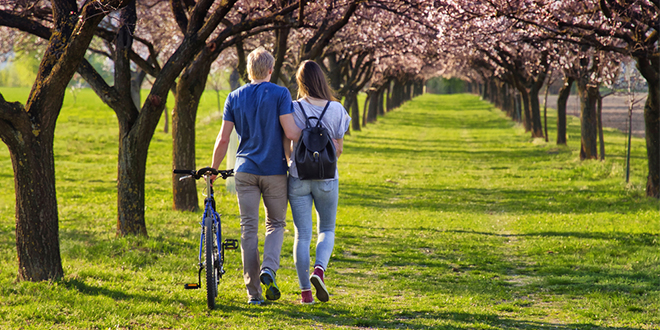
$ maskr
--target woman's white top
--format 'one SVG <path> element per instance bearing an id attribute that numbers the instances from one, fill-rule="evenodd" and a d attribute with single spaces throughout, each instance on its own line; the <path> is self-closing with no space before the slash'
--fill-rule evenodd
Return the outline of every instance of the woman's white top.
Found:
<path id="1" fill-rule="evenodd" d="M 332 139 L 342 139 L 350 124 L 351 118 L 341 103 L 335 101 L 331 101 L 321 121 L 323 126 L 328 129 Z M 293 102 L 294 112 L 293 114 L 296 125 L 302 129 L 306 128 L 305 116 L 302 111 L 298 102 L 302 103 L 304 110 L 308 117 L 314 117 L 318 118 L 321 114 L 325 106 L 319 106 L 311 104 L 302 98 Z M 289 175 L 298 178 L 295 160 L 296 145 L 294 144 L 289 163 Z M 310 125 L 317 125 L 315 119 L 310 119 Z M 338 171 L 336 171 L 334 179 L 338 179 Z"/>

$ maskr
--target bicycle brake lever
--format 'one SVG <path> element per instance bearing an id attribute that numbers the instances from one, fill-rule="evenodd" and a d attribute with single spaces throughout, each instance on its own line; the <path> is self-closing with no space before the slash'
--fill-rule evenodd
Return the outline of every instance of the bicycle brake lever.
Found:
<path id="1" fill-rule="evenodd" d="M 184 180 L 192 177 L 192 175 L 186 175 L 184 176 L 179 178 L 179 181 L 183 181 Z"/>

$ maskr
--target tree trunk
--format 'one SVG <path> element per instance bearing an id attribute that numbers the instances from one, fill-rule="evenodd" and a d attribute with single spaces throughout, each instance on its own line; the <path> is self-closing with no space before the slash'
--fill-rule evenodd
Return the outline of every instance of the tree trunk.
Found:
<path id="1" fill-rule="evenodd" d="M 647 178 L 646 195 L 651 197 L 660 198 L 660 71 L 660 58 L 657 56 L 652 58 L 642 57 L 636 58 L 638 68 L 646 80 L 648 85 L 648 93 L 646 102 L 644 107 L 645 133 L 649 173 Z"/>
<path id="2" fill-rule="evenodd" d="M 496 78 L 491 81 L 491 87 L 494 92 L 490 101 L 491 101 L 496 108 L 501 109 L 501 107 L 500 96 L 501 96 L 499 87 L 499 82 Z M 452 87 L 449 83 L 448 85 L 449 89 L 447 94 L 453 94 Z"/>
<path id="3" fill-rule="evenodd" d="M 205 87 L 206 82 L 211 66 L 212 61 L 206 58 L 207 53 L 204 51 L 187 67 L 182 74 L 177 85 L 177 90 L 172 120 L 173 136 L 173 169 L 196 169 L 195 136 L 195 125 L 198 106 Z M 195 180 L 178 181 L 181 175 L 172 174 L 173 192 L 173 209 L 181 211 L 199 211 L 199 203 Z"/>
<path id="4" fill-rule="evenodd" d="M 53 148 L 54 126 L 49 128 L 41 127 L 41 131 L 37 130 L 32 131 L 33 124 L 28 115 L 18 103 L 10 103 L 16 111 L 12 126 L 6 125 L 0 120 L 0 136 L 7 145 L 9 149 L 14 172 L 16 203 L 16 244 L 18 260 L 18 280 L 40 281 L 58 279 L 63 276 L 63 269 L 61 263 L 58 228 L 58 211 L 56 195 Z M 0 98 L 3 104 L 5 99 Z"/>
<path id="5" fill-rule="evenodd" d="M 597 128 L 598 132 L 600 160 L 604 160 L 605 156 L 605 152 L 604 135 L 602 121 L 602 97 L 599 92 L 597 96 Z"/>
<path id="6" fill-rule="evenodd" d="M 232 91 L 238 89 L 240 86 L 240 76 L 239 72 L 236 67 L 234 67 L 229 77 L 230 88 Z M 219 105 L 218 111 L 222 111 Z"/>
<path id="7" fill-rule="evenodd" d="M 522 106 L 524 114 L 523 117 L 523 125 L 525 129 L 525 132 L 530 132 L 532 129 L 532 117 L 531 113 L 529 95 L 526 89 L 525 88 L 521 88 L 519 89 L 522 99 Z"/>
<path id="8" fill-rule="evenodd" d="M 48 45 L 44 52 L 35 81 L 25 106 L 17 102 L 7 103 L 0 93 L 0 138 L 8 146 L 14 172 L 16 203 L 16 241 L 18 264 L 18 280 L 40 281 L 45 280 L 56 280 L 63 277 L 59 243 L 58 210 L 56 194 L 53 148 L 54 132 L 63 101 L 67 84 L 71 79 L 82 61 L 98 24 L 106 15 L 105 9 L 123 7 L 125 3 L 110 1 L 85 3 L 79 11 L 75 1 L 52 1 L 53 19 Z"/>
<path id="9" fill-rule="evenodd" d="M 581 160 L 590 159 L 597 159 L 597 152 L 598 147 L 597 142 L 597 136 L 598 132 L 597 127 L 597 111 L 596 107 L 598 95 L 598 91 L 597 87 L 587 85 L 586 77 L 578 80 L 578 96 L 580 100 L 581 114 L 581 145 L 580 158 Z"/>
<path id="10" fill-rule="evenodd" d="M 345 95 L 344 105 L 347 111 L 349 111 L 351 118 L 351 122 L 352 130 L 357 131 L 361 130 L 359 109 L 358 105 L 357 94 L 358 93 L 350 91 Z"/>
<path id="11" fill-rule="evenodd" d="M 167 107 L 166 106 L 163 112 L 164 122 L 164 127 L 163 131 L 164 133 L 168 133 L 169 131 L 169 116 Z"/>
<path id="12" fill-rule="evenodd" d="M 363 127 L 366 126 L 367 122 L 368 116 L 369 103 L 371 95 L 368 92 L 365 101 L 363 108 L 362 121 L 362 125 Z"/>
<path id="13" fill-rule="evenodd" d="M 511 118 L 515 121 L 519 120 L 515 117 L 517 116 L 515 104 L 515 94 L 514 89 L 510 84 L 506 84 L 506 102 L 507 112 Z"/>
<path id="14" fill-rule="evenodd" d="M 498 106 L 499 100 L 499 93 L 497 83 L 497 79 L 491 79 L 490 81 L 490 85 L 489 90 L 491 91 L 490 96 L 490 101 L 497 106 Z M 451 90 L 450 93 L 452 93 Z"/>
<path id="15" fill-rule="evenodd" d="M 40 281 L 61 278 L 64 274 L 61 262 L 59 240 L 58 213 L 55 184 L 54 161 L 52 150 L 52 136 L 48 137 L 44 136 L 43 140 L 35 139 L 24 144 L 29 150 L 17 150 L 16 155 L 23 154 L 23 157 L 17 156 L 12 158 L 14 166 L 16 194 L 17 198 L 16 219 L 30 219 L 30 221 L 16 221 L 16 237 L 18 261 L 18 280 Z"/>
<path id="16" fill-rule="evenodd" d="M 378 93 L 376 101 L 377 113 L 380 115 L 385 115 L 385 110 L 383 101 L 385 92 L 387 85 L 383 85 L 378 89 Z"/>
<path id="17" fill-rule="evenodd" d="M 246 56 L 242 39 L 240 39 L 235 43 L 237 59 L 237 64 L 236 69 L 241 79 L 246 83 L 250 81 L 248 76 L 247 69 L 247 56 Z"/>
<path id="18" fill-rule="evenodd" d="M 135 127 L 128 132 L 124 132 L 120 127 L 120 141 L 118 159 L 118 176 L 117 180 L 118 198 L 118 211 L 117 236 L 135 235 L 147 236 L 147 231 L 144 216 L 145 197 L 144 192 L 144 186 L 146 163 L 149 141 L 145 141 L 139 138 L 139 129 Z"/>
<path id="19" fill-rule="evenodd" d="M 146 77 L 146 71 L 139 69 L 137 71 L 131 72 L 131 96 L 135 105 L 138 110 L 141 106 L 141 87 L 143 82 Z"/>
<path id="20" fill-rule="evenodd" d="M 543 137 L 543 127 L 541 121 L 540 109 L 539 94 L 539 88 L 535 87 L 530 88 L 528 96 L 530 104 L 530 111 L 532 126 L 532 137 L 535 138 Z"/>
<path id="21" fill-rule="evenodd" d="M 413 83 L 411 81 L 407 81 L 404 86 L 404 97 L 403 101 L 406 102 L 411 100 L 412 98 L 413 87 Z"/>
<path id="22" fill-rule="evenodd" d="M 420 80 L 416 82 L 415 87 L 415 96 L 418 96 L 423 95 L 424 91 L 425 82 L 422 80 Z"/>
<path id="23" fill-rule="evenodd" d="M 278 81 L 282 71 L 282 67 L 284 62 L 287 49 L 287 45 L 288 37 L 290 33 L 290 28 L 282 28 L 275 32 L 276 36 L 275 51 L 275 61 L 271 78 L 270 82 L 276 84 Z M 282 81 L 283 85 L 287 83 L 286 81 Z"/>
<path id="24" fill-rule="evenodd" d="M 513 119 L 514 118 L 513 113 L 514 113 L 511 107 L 511 103 L 510 92 L 508 84 L 504 81 L 502 91 L 503 91 L 502 100 L 503 105 L 502 110 L 506 113 L 508 117 Z"/>
<path id="25" fill-rule="evenodd" d="M 386 85 L 387 89 L 386 90 L 386 111 L 390 112 L 393 108 L 392 91 L 392 83 L 389 79 Z"/>
<path id="26" fill-rule="evenodd" d="M 338 91 L 341 89 L 342 79 L 342 72 L 341 67 L 336 58 L 336 53 L 333 52 L 326 56 L 328 66 L 326 74 L 329 81 L 330 86 L 334 91 Z M 320 66 L 323 68 L 326 66 Z"/>
<path id="27" fill-rule="evenodd" d="M 567 141 L 567 135 L 566 137 L 567 127 L 567 102 L 574 79 L 570 77 L 565 77 L 563 85 L 559 91 L 557 102 L 557 109 L 558 113 L 557 118 L 557 145 L 566 145 Z"/>
<path id="28" fill-rule="evenodd" d="M 369 101 L 367 106 L 366 102 L 365 105 L 366 121 L 370 123 L 377 121 L 378 109 L 378 95 L 380 95 L 378 88 L 371 87 L 367 92 L 368 95 L 367 98 Z"/>
<path id="29" fill-rule="evenodd" d="M 544 106 L 543 113 L 544 125 L 543 123 L 544 130 L 545 142 L 549 142 L 548 130 L 547 115 L 547 103 L 549 88 L 550 82 L 550 80 L 546 86 L 544 98 Z"/>
<path id="30" fill-rule="evenodd" d="M 488 78 L 483 84 L 482 96 L 483 100 L 490 101 L 491 99 L 491 93 L 492 95 L 490 80 L 493 78 Z"/>
<path id="31" fill-rule="evenodd" d="M 402 104 L 403 100 L 402 101 L 403 95 L 403 84 L 402 84 L 400 79 L 396 78 L 394 82 L 393 91 L 392 90 L 393 98 L 392 96 L 393 109 L 398 107 Z"/>
<path id="32" fill-rule="evenodd" d="M 514 100 L 515 104 L 514 105 L 516 109 L 516 116 L 518 123 L 522 123 L 523 121 L 523 116 L 522 112 L 523 104 L 522 96 L 520 92 L 516 93 L 515 92 Z"/>

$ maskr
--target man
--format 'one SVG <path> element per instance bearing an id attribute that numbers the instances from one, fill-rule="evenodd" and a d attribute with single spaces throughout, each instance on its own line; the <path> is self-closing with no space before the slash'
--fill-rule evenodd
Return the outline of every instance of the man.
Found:
<path id="1" fill-rule="evenodd" d="M 260 46 L 248 55 L 247 70 L 251 82 L 230 93 L 225 102 L 223 122 L 214 147 L 212 167 L 217 169 L 225 157 L 232 129 L 235 127 L 240 140 L 236 156 L 235 173 L 236 188 L 241 219 L 241 244 L 244 278 L 248 296 L 248 303 L 258 305 L 263 302 L 260 280 L 265 286 L 267 300 L 277 300 L 281 295 L 275 281 L 275 276 L 278 269 L 284 231 L 287 205 L 287 165 L 284 152 L 283 143 L 287 139 L 297 141 L 302 130 L 295 125 L 291 96 L 287 89 L 269 82 L 273 69 L 274 57 Z M 263 258 L 263 263 L 260 267 L 258 244 L 259 204 L 262 195 L 266 216 L 265 223 L 266 229 Z"/>

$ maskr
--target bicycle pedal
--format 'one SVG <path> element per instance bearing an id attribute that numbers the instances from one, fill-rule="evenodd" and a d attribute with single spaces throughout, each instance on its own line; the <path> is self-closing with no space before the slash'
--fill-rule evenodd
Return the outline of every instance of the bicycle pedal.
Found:
<path id="1" fill-rule="evenodd" d="M 238 248 L 238 240 L 234 239 L 225 239 L 225 241 L 223 243 L 223 248 L 226 250 L 234 250 Z"/>
<path id="2" fill-rule="evenodd" d="M 200 287 L 198 283 L 189 283 L 184 285 L 184 289 L 199 289 Z"/>

